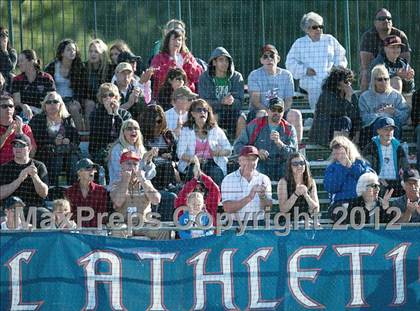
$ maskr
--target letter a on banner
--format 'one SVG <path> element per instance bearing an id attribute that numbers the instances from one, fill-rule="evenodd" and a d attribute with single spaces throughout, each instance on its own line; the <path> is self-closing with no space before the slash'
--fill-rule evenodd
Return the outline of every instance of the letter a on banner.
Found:
<path id="1" fill-rule="evenodd" d="M 302 247 L 294 252 L 288 259 L 288 283 L 291 293 L 294 297 L 298 303 L 307 308 L 323 308 L 324 306 L 311 298 L 303 292 L 300 286 L 300 280 L 310 280 L 315 281 L 321 269 L 301 269 L 299 264 L 301 259 L 305 257 L 316 257 L 317 260 L 319 260 L 326 247 Z"/>
<path id="2" fill-rule="evenodd" d="M 22 297 L 23 296 L 21 263 L 24 262 L 28 264 L 36 250 L 26 250 L 21 252 L 20 252 L 14 256 L 5 264 L 9 269 L 9 275 L 11 295 L 10 303 L 11 303 L 9 310 L 20 311 L 32 310 L 36 310 L 42 305 L 42 301 L 38 302 L 24 303 Z M 1 304 L 6 303 L 4 300 Z"/>
<path id="3" fill-rule="evenodd" d="M 209 283 L 219 283 L 222 287 L 222 302 L 225 308 L 229 310 L 240 310 L 234 303 L 234 294 L 232 268 L 232 258 L 236 250 L 228 249 L 224 249 L 221 253 L 221 273 L 206 273 L 205 266 L 210 250 L 205 250 L 201 251 L 187 261 L 187 264 L 194 265 L 194 281 L 195 293 L 194 297 L 195 303 L 191 310 L 200 310 L 205 309 L 206 303 L 206 297 L 205 286 Z"/>
<path id="4" fill-rule="evenodd" d="M 158 253 L 142 252 L 138 252 L 137 256 L 142 260 L 150 259 L 152 261 L 150 269 L 151 281 L 151 303 L 147 310 L 167 310 L 164 304 L 164 291 L 162 282 L 164 278 L 164 273 L 163 264 L 164 260 L 170 261 L 174 261 L 177 255 L 176 253 Z"/>
<path id="5" fill-rule="evenodd" d="M 82 310 L 95 310 L 98 306 L 98 300 L 96 286 L 100 283 L 104 283 L 108 285 L 109 289 L 109 303 L 113 310 L 126 310 L 122 302 L 122 285 L 121 278 L 122 280 L 121 267 L 121 260 L 117 255 L 110 251 L 104 251 L 96 250 L 77 260 L 79 265 L 83 266 L 86 280 L 86 303 Z M 96 273 L 97 263 L 104 262 L 108 263 L 108 272 Z M 101 307 L 105 307 L 105 303 L 102 299 L 101 303 Z"/>

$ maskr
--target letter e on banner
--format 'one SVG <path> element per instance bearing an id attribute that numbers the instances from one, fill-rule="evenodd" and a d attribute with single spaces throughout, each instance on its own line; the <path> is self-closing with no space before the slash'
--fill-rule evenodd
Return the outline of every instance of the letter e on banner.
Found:
<path id="1" fill-rule="evenodd" d="M 289 257 L 288 262 L 288 283 L 291 293 L 298 303 L 307 308 L 324 308 L 324 306 L 311 298 L 305 294 L 300 286 L 301 280 L 310 280 L 315 281 L 321 269 L 300 269 L 300 262 L 301 258 L 308 257 L 316 257 L 317 260 L 319 260 L 327 246 L 320 246 L 318 247 L 302 247 L 297 250 Z"/>
<path id="2" fill-rule="evenodd" d="M 78 260 L 78 264 L 84 267 L 86 287 L 86 301 L 85 306 L 81 309 L 86 310 L 95 310 L 98 306 L 97 288 L 98 284 L 96 283 L 104 283 L 108 286 L 109 292 L 108 296 L 109 300 L 109 304 L 113 310 L 126 310 L 122 302 L 122 278 L 121 259 L 117 255 L 110 251 L 100 250 L 94 250 Z M 108 263 L 108 272 L 97 272 L 97 266 L 99 262 L 104 262 Z M 103 299 L 101 301 L 101 307 L 105 307 L 105 303 Z"/>

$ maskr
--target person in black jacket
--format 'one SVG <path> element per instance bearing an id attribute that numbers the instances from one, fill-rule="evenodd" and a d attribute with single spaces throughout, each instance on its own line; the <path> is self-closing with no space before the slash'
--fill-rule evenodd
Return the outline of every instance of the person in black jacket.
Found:
<path id="1" fill-rule="evenodd" d="M 412 110 L 411 115 L 412 123 L 415 128 L 416 138 L 417 161 L 417 169 L 420 170 L 420 89 L 419 89 L 414 92 L 412 100 Z"/>
<path id="2" fill-rule="evenodd" d="M 381 117 L 376 121 L 378 135 L 372 138 L 372 139 L 365 147 L 363 151 L 363 155 L 370 164 L 373 169 L 377 172 L 381 185 L 388 190 L 392 188 L 394 189 L 394 196 L 401 196 L 404 192 L 401 185 L 400 172 L 402 169 L 406 169 L 409 165 L 407 157 L 399 141 L 394 136 L 394 131 L 396 127 L 393 118 Z"/>
<path id="3" fill-rule="evenodd" d="M 333 137 L 338 133 L 341 135 L 352 136 L 357 142 L 360 129 L 360 120 L 357 96 L 354 93 L 351 84 L 354 77 L 352 71 L 343 67 L 333 67 L 330 74 L 326 79 L 322 87 L 322 92 L 317 103 L 312 127 L 309 135 L 312 142 L 322 145 L 328 145 Z"/>
<path id="4" fill-rule="evenodd" d="M 118 138 L 122 122 L 131 118 L 131 114 L 127 110 L 120 108 L 120 95 L 117 86 L 111 83 L 103 83 L 99 88 L 97 98 L 99 104 L 96 110 L 90 115 L 90 135 L 89 152 L 93 161 L 101 165 L 105 166 L 110 144 L 111 144 Z"/>
<path id="5" fill-rule="evenodd" d="M 3 75 L 6 81 L 5 88 L 4 90 L 10 92 L 10 88 L 13 75 L 13 71 L 15 68 L 17 61 L 17 54 L 16 50 L 11 47 L 9 40 L 9 32 L 7 28 L 0 26 L 0 71 Z"/>
<path id="6" fill-rule="evenodd" d="M 61 96 L 76 125 L 77 129 L 82 130 L 83 128 L 83 124 L 81 110 L 81 104 L 83 97 L 83 66 L 80 54 L 80 51 L 74 40 L 70 39 L 63 39 L 58 45 L 55 57 L 55 59 L 46 66 L 45 71 L 53 77 L 55 82 L 57 91 Z"/>
<path id="7" fill-rule="evenodd" d="M 50 185 L 58 186 L 60 173 L 65 169 L 66 173 L 67 183 L 70 184 L 75 181 L 75 165 L 79 158 L 79 136 L 72 119 L 66 108 L 62 98 L 56 91 L 48 93 L 42 103 L 42 112 L 31 119 L 30 124 L 37 146 L 37 152 L 34 158 L 46 164 L 49 175 Z"/>

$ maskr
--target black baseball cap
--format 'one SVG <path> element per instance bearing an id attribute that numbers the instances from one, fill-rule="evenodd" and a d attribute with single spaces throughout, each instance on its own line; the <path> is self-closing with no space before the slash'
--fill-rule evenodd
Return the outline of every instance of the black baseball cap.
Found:
<path id="1" fill-rule="evenodd" d="M 118 57 L 118 63 L 127 62 L 129 63 L 135 61 L 140 61 L 142 58 L 139 56 L 137 56 L 130 52 L 126 51 L 122 52 L 121 52 Z"/>

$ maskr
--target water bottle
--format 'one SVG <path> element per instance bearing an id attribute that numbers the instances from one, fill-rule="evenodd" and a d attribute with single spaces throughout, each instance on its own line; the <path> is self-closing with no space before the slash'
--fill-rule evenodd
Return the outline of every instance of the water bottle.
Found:
<path id="1" fill-rule="evenodd" d="M 403 142 L 402 145 L 402 149 L 403 149 L 405 154 L 408 159 L 409 155 L 409 147 L 407 142 Z"/>
<path id="2" fill-rule="evenodd" d="M 99 184 L 105 187 L 106 185 L 105 170 L 103 166 L 101 166 L 100 165 L 99 170 L 98 174 L 99 172 L 98 180 Z"/>

